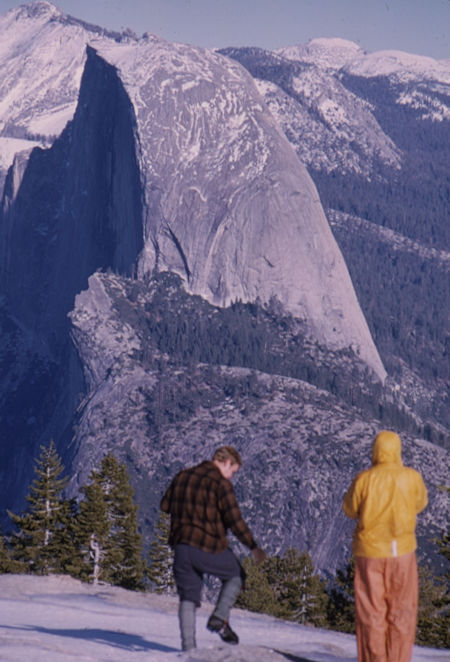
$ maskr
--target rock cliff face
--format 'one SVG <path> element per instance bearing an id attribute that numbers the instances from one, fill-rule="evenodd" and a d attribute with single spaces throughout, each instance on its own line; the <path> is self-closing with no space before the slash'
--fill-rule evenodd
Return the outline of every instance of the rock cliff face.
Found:
<path id="1" fill-rule="evenodd" d="M 99 55 L 115 65 L 130 94 L 136 112 L 141 151 L 141 171 L 145 174 L 146 236 L 145 250 L 139 262 L 140 275 L 150 272 L 155 268 L 172 270 L 183 276 L 190 291 L 220 305 L 227 305 L 235 299 L 268 301 L 275 296 L 292 313 L 306 320 L 318 340 L 332 347 L 354 346 L 380 378 L 385 374 L 370 339 L 343 262 L 328 226 L 315 188 L 308 174 L 262 102 L 251 78 L 235 63 L 206 51 L 151 38 L 136 44 L 132 61 L 129 45 L 101 45 Z"/>
<path id="2" fill-rule="evenodd" d="M 2 450 L 5 496 L 20 503 L 32 470 L 31 459 L 41 443 L 53 437 L 58 440 L 68 462 L 71 456 L 66 447 L 72 436 L 71 421 L 84 385 L 83 371 L 70 340 L 68 314 L 79 291 L 87 286 L 89 276 L 99 267 L 130 275 L 143 245 L 141 180 L 136 155 L 136 129 L 133 108 L 114 69 L 91 52 L 87 58 L 77 111 L 73 120 L 48 150 L 37 147 L 31 152 L 17 155 L 5 183 L 1 218 L 0 243 L 0 278 L 2 295 L 2 360 L 3 371 L 0 407 L 4 438 Z"/>
<path id="3" fill-rule="evenodd" d="M 72 129 L 43 154 L 34 152 L 17 192 L 8 178 L 5 205 L 7 238 L 1 240 L 7 283 L 12 283 L 10 274 L 20 273 L 21 291 L 26 291 L 23 264 L 15 263 L 13 253 L 20 253 L 24 261 L 31 255 L 14 247 L 18 236 L 30 233 L 20 225 L 22 216 L 33 222 L 23 209 L 39 188 L 40 203 L 33 213 L 42 241 L 30 244 L 41 253 L 42 242 L 53 237 L 49 260 L 27 270 L 33 280 L 46 273 L 46 293 L 62 258 L 71 296 L 77 289 L 79 272 L 85 277 L 99 266 L 132 270 L 138 241 L 145 236 L 138 267 L 141 277 L 155 269 L 169 269 L 182 275 L 189 290 L 223 306 L 236 299 L 268 301 L 275 296 L 290 312 L 306 320 L 318 341 L 335 348 L 352 347 L 381 380 L 386 375 L 360 309 L 345 264 L 328 225 L 312 181 L 268 111 L 247 71 L 232 61 L 202 49 L 169 43 L 155 37 L 121 43 L 85 29 L 85 42 L 91 42 Z M 16 11 L 16 31 L 26 26 L 29 45 L 33 15 L 36 21 L 35 47 L 52 30 L 59 38 L 71 36 L 78 63 L 81 25 L 67 20 L 44 2 L 39 13 Z M 61 89 L 57 47 L 54 78 L 43 77 L 43 86 L 55 96 L 55 108 L 59 108 Z M 69 254 L 82 264 L 72 264 L 53 236 L 55 231 L 71 245 L 74 232 L 84 251 L 71 250 Z M 127 154 L 137 153 L 139 173 L 122 176 L 122 146 Z M 117 105 L 117 89 L 121 87 L 123 109 L 128 102 L 131 108 L 122 114 Z M 131 228 L 126 239 L 115 224 Z M 132 121 L 135 115 L 137 125 L 127 128 L 124 123 Z M 31 122 L 22 113 L 20 122 Z"/>
<path id="4" fill-rule="evenodd" d="M 50 323 L 56 333 L 65 323 L 67 313 L 72 307 L 75 294 L 87 285 L 87 278 L 98 268 L 110 268 L 129 275 L 143 244 L 141 183 L 136 154 L 136 139 L 134 113 L 128 98 L 114 69 L 90 51 L 87 60 L 80 92 L 78 107 L 73 121 L 49 149 L 34 148 L 26 161 L 19 155 L 6 180 L 3 202 L 0 250 L 0 272 L 3 292 L 7 294 L 10 307 L 25 326 L 45 337 Z"/>

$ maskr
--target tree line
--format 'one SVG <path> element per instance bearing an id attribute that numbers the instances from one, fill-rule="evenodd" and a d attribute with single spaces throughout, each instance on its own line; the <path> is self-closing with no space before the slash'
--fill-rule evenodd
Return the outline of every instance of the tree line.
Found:
<path id="1" fill-rule="evenodd" d="M 91 472 L 88 483 L 80 488 L 81 500 L 64 498 L 64 493 L 69 481 L 53 441 L 47 447 L 41 446 L 41 452 L 35 463 L 35 475 L 26 498 L 28 505 L 24 513 L 18 515 L 8 510 L 8 514 L 15 526 L 11 534 L 2 538 L 0 552 L 0 572 L 29 573 L 45 575 L 52 573 L 68 574 L 83 581 L 105 582 L 135 590 L 144 588 L 145 566 L 142 556 L 142 540 L 138 529 L 137 508 L 133 500 L 134 495 L 126 468 L 111 454 L 104 456 L 99 469 Z"/>
<path id="2" fill-rule="evenodd" d="M 181 278 L 174 273 L 162 272 L 153 276 L 148 289 L 151 293 L 144 304 L 144 315 L 139 317 L 140 330 L 143 339 L 142 364 L 161 369 L 161 361 L 155 366 L 155 356 L 167 355 L 173 364 L 191 367 L 202 364 L 245 367 L 271 374 L 276 374 L 303 380 L 329 392 L 350 404 L 379 419 L 383 424 L 416 434 L 426 434 L 415 417 L 400 404 L 390 401 L 379 382 L 374 381 L 367 367 L 350 348 L 332 351 L 309 336 L 307 321 L 295 319 L 273 298 L 267 305 L 259 301 L 248 303 L 237 301 L 226 308 L 217 307 L 195 295 L 191 295 L 184 290 Z M 129 297 L 131 301 L 137 296 L 132 290 L 140 285 L 134 283 L 129 286 Z M 126 320 L 126 313 L 123 307 L 119 310 Z"/>
<path id="3" fill-rule="evenodd" d="M 104 457 L 99 468 L 91 471 L 88 483 L 82 486 L 80 501 L 62 496 L 69 482 L 55 444 L 51 441 L 48 447 L 41 446 L 41 452 L 35 463 L 35 476 L 30 486 L 25 513 L 19 514 L 7 511 L 16 528 L 10 535 L 0 537 L 0 573 L 67 574 L 83 581 L 95 584 L 103 582 L 133 590 L 149 589 L 157 593 L 174 594 L 175 588 L 172 570 L 173 553 L 168 544 L 170 518 L 162 511 L 154 528 L 154 537 L 147 559 L 144 558 L 133 491 L 125 465 L 119 462 L 112 453 Z M 353 560 L 329 582 L 319 576 L 308 552 L 290 548 L 282 554 L 270 556 L 258 567 L 249 556 L 241 562 L 246 574 L 245 588 L 240 595 L 236 606 L 252 611 L 269 614 L 279 618 L 350 633 L 355 631 L 353 582 L 354 566 Z M 445 648 L 449 646 L 449 613 L 448 578 L 435 577 L 427 567 L 420 567 L 420 592 L 417 643 Z M 448 533 L 436 541 L 442 554 L 449 561 L 450 553 Z"/>

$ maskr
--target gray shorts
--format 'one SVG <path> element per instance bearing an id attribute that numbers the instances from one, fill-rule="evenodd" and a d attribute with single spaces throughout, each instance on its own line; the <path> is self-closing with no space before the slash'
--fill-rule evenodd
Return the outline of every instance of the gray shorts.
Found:
<path id="1" fill-rule="evenodd" d="M 211 575 L 217 577 L 223 582 L 237 576 L 244 580 L 245 574 L 241 564 L 230 549 L 217 553 L 208 552 L 186 544 L 177 544 L 174 549 L 174 576 L 180 600 L 188 600 L 195 603 L 199 608 L 204 574 Z"/>

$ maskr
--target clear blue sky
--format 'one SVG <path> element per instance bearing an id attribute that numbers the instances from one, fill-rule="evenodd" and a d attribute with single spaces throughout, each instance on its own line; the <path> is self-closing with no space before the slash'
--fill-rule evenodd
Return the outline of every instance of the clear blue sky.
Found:
<path id="1" fill-rule="evenodd" d="M 129 26 L 139 35 L 149 32 L 173 41 L 185 42 L 207 47 L 246 46 L 258 46 L 269 49 L 303 43 L 314 37 L 340 37 L 354 41 L 367 51 L 395 49 L 442 59 L 450 57 L 450 0 L 56 0 L 55 4 L 65 13 L 109 29 L 120 30 Z M 15 6 L 25 3 L 21 0 L 0 0 L 0 15 Z"/>

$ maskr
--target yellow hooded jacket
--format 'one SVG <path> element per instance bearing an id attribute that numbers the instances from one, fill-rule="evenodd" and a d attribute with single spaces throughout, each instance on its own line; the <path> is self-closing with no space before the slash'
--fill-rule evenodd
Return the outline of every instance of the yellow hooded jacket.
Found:
<path id="1" fill-rule="evenodd" d="M 383 431 L 376 436 L 372 453 L 372 467 L 357 475 L 344 498 L 343 509 L 347 516 L 358 520 L 353 537 L 353 553 L 357 556 L 373 558 L 386 558 L 404 555 L 415 550 L 417 546 L 415 534 L 416 516 L 427 504 L 427 491 L 421 476 L 416 470 L 403 466 L 401 458 L 401 439 L 395 432 Z"/>

